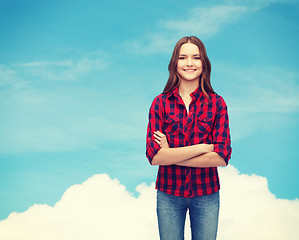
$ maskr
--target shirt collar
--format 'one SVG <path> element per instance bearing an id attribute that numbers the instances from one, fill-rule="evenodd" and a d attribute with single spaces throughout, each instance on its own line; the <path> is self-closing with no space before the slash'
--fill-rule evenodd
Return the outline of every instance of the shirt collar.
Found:
<path id="1" fill-rule="evenodd" d="M 196 99 L 200 98 L 202 91 L 201 92 L 201 87 L 199 86 L 195 91 L 190 94 L 190 95 L 192 98 L 193 99 L 195 98 Z M 179 95 L 178 88 L 177 86 L 172 92 L 169 92 L 167 98 L 170 98 L 171 96 L 175 96 L 177 99 Z"/>
<path id="2" fill-rule="evenodd" d="M 202 91 L 200 85 L 195 91 L 190 94 L 190 95 L 192 98 L 192 100 L 194 96 L 196 99 L 200 98 Z"/>
<path id="3" fill-rule="evenodd" d="M 176 89 L 175 87 L 173 91 L 167 93 L 167 98 L 169 98 L 173 96 L 175 96 L 177 98 L 179 94 L 178 91 L 178 87 L 176 87 Z"/>

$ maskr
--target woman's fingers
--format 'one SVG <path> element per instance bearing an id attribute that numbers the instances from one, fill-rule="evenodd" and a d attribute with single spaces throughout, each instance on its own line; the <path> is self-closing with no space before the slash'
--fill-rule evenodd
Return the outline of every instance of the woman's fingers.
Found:
<path id="1" fill-rule="evenodd" d="M 166 136 L 164 134 L 159 131 L 155 131 L 154 134 L 160 137 Z"/>
<path id="2" fill-rule="evenodd" d="M 156 143 L 158 143 L 160 147 L 169 148 L 169 147 L 166 135 L 162 133 L 159 131 L 154 131 L 154 135 L 153 133 L 155 139 L 154 139 Z"/>
<path id="3" fill-rule="evenodd" d="M 162 137 L 158 135 L 155 133 L 154 132 L 154 137 L 158 139 L 161 139 Z"/>
<path id="4" fill-rule="evenodd" d="M 165 135 L 158 131 L 155 131 L 154 134 L 155 139 L 154 139 L 160 146 L 161 144 L 162 139 L 163 141 L 163 135 Z"/>
<path id="5" fill-rule="evenodd" d="M 154 135 L 155 139 L 154 139 L 156 143 L 158 143 L 160 147 L 164 147 L 169 148 L 169 146 L 167 140 L 166 135 L 162 133 L 159 131 L 154 131 Z"/>

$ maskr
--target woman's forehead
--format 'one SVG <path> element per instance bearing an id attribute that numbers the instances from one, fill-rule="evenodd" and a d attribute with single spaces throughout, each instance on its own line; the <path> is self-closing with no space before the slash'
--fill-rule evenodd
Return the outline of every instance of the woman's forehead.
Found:
<path id="1" fill-rule="evenodd" d="M 187 42 L 189 43 L 185 43 L 181 46 L 180 50 L 180 54 L 183 55 L 194 54 L 192 55 L 196 54 L 199 54 L 199 50 L 198 46 L 192 43 L 191 43 Z"/>

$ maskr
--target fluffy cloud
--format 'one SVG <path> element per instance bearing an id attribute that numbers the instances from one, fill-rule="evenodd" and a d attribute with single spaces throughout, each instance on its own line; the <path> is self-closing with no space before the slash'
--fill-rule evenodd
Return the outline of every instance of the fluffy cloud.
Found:
<path id="1" fill-rule="evenodd" d="M 155 239 L 156 235 L 154 197 L 153 186 L 149 187 L 143 184 L 138 186 L 137 190 L 140 194 L 138 198 L 133 197 L 118 180 L 112 180 L 105 174 L 93 176 L 81 185 L 73 185 L 65 192 L 60 201 L 56 203 L 54 207 L 46 205 L 34 205 L 25 212 L 21 213 L 13 213 L 5 220 L 0 223 L 0 239 L 13 240 L 11 239 L 34 240 L 72 240 L 113 239 Z"/>
<path id="2" fill-rule="evenodd" d="M 267 179 L 261 176 L 253 175 L 240 174 L 236 168 L 231 166 L 220 170 L 220 176 L 222 185 L 220 221 L 219 234 L 219 239 L 239 240 L 240 239 L 245 240 L 250 239 L 263 240 L 272 239 L 270 240 L 293 239 L 299 234 L 298 226 L 299 218 L 299 199 L 294 200 L 278 199 L 269 191 Z"/>
<path id="3" fill-rule="evenodd" d="M 140 193 L 137 198 L 127 191 L 125 186 L 121 185 L 118 180 L 109 178 L 106 174 L 93 176 L 80 185 L 73 185 L 68 189 L 54 207 L 36 204 L 23 213 L 11 213 L 8 218 L 0 222 L 0 239 L 13 240 L 70 240 L 117 239 L 141 239 L 146 240 L 158 239 L 157 223 L 155 211 L 155 196 L 154 183 L 150 186 L 143 184 L 139 185 L 136 190 Z M 227 239 L 231 240 L 238 239 L 246 240 L 253 239 L 259 240 L 272 239 L 292 239 L 299 234 L 297 226 L 299 219 L 299 201 L 278 199 L 269 191 L 266 179 L 261 176 L 240 174 L 232 165 L 219 171 L 222 180 L 221 201 L 221 207 L 219 229 L 219 239 Z M 186 239 L 190 239 L 190 232 L 189 223 L 186 225 Z"/>

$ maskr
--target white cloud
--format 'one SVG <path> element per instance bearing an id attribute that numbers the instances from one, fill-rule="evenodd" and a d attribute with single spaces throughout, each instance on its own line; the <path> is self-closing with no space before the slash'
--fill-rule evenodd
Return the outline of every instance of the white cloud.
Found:
<path id="1" fill-rule="evenodd" d="M 157 223 L 155 209 L 155 196 L 154 183 L 150 187 L 144 184 L 138 185 L 137 190 L 140 194 L 137 198 L 132 196 L 116 179 L 112 180 L 105 174 L 93 176 L 82 184 L 70 186 L 54 207 L 36 204 L 23 213 L 11 213 L 8 218 L 0 222 L 0 239 L 11 240 L 69 240 L 120 239 L 138 239 L 149 240 L 158 239 Z M 267 240 L 294 239 L 299 233 L 297 226 L 299 219 L 299 200 L 288 200 L 278 199 L 269 191 L 266 178 L 254 175 L 240 174 L 232 165 L 220 170 L 222 187 L 221 194 L 221 206 L 218 238 L 225 240 L 252 240 Z M 186 239 L 190 239 L 189 221 L 186 227 Z"/>
<path id="2" fill-rule="evenodd" d="M 126 42 L 126 46 L 135 52 L 141 54 L 147 54 L 159 52 L 169 52 L 179 37 L 185 36 L 196 35 L 201 36 L 202 39 L 209 37 L 219 31 L 224 26 L 237 20 L 243 15 L 257 9 L 245 6 L 217 5 L 218 6 L 206 7 L 193 7 L 186 13 L 176 18 L 176 20 L 167 20 L 160 22 L 160 30 L 154 33 L 146 33 L 144 36 L 137 40 L 131 40 Z"/>
<path id="3" fill-rule="evenodd" d="M 12 86 L 14 88 L 20 88 L 26 85 L 26 83 L 18 78 L 17 75 L 16 71 L 4 65 L 1 65 L 0 63 L 0 87 Z"/>
<path id="4" fill-rule="evenodd" d="M 219 239 L 242 240 L 252 239 L 261 240 L 267 240 L 294 239 L 299 233 L 298 227 L 299 217 L 299 199 L 294 200 L 278 199 L 269 191 L 267 179 L 262 176 L 241 174 L 233 166 L 220 170 L 220 177 L 222 185 Z"/>
<path id="5" fill-rule="evenodd" d="M 1 86 L 6 85 L 13 81 L 15 77 L 15 72 L 3 65 L 0 65 L 0 82 L 1 80 L 0 84 Z"/>
<path id="6" fill-rule="evenodd" d="M 155 239 L 157 232 L 155 218 L 154 197 L 153 186 L 149 187 L 143 184 L 139 185 L 136 190 L 141 193 L 138 198 L 133 197 L 117 180 L 110 179 L 106 174 L 93 176 L 81 185 L 73 185 L 66 191 L 59 202 L 53 207 L 46 205 L 35 205 L 30 208 L 24 213 L 13 213 L 5 220 L 0 223 L 0 239 L 13 240 L 13 239 L 32 240 L 68 240 L 116 239 Z"/>
<path id="7" fill-rule="evenodd" d="M 252 9 L 246 7 L 219 5 L 220 6 L 206 7 L 201 7 L 193 8 L 187 16 L 191 16 L 186 20 L 169 20 L 164 23 L 166 29 L 178 32 L 181 35 L 190 35 L 190 33 L 201 36 L 206 36 L 218 32 L 221 27 L 226 24 L 236 21 L 239 17 L 245 13 L 250 11 Z"/>
<path id="8" fill-rule="evenodd" d="M 199 36 L 204 40 L 218 33 L 222 29 L 226 27 L 227 25 L 237 21 L 246 14 L 249 14 L 267 7 L 272 4 L 277 3 L 293 3 L 297 0 L 228 0 L 222 1 L 215 1 L 213 6 L 203 6 L 205 5 L 192 6 L 186 11 L 172 19 L 161 20 L 159 25 L 156 26 L 157 31 L 147 32 L 138 39 L 131 39 L 125 42 L 125 44 L 130 50 L 140 54 L 165 53 L 169 53 L 178 39 L 184 36 L 188 36 L 192 35 Z"/>
<path id="9" fill-rule="evenodd" d="M 129 49 L 129 51 L 132 51 L 137 54 L 146 54 L 144 55 L 155 53 L 170 53 L 172 46 L 174 46 L 175 42 L 177 39 L 172 35 L 174 35 L 171 31 L 170 33 L 164 30 L 163 31 L 165 32 L 149 33 L 148 33 L 138 39 L 133 39 L 127 40 L 124 44 L 126 49 Z"/>
<path id="10" fill-rule="evenodd" d="M 87 57 L 76 60 L 52 61 L 33 62 L 18 64 L 23 67 L 24 67 L 27 74 L 32 76 L 37 77 L 41 80 L 72 80 L 76 79 L 80 76 L 85 75 L 92 71 L 97 71 L 105 69 L 110 63 L 109 62 L 99 58 L 85 58 Z"/>
<path id="11" fill-rule="evenodd" d="M 52 61 L 36 62 L 32 62 L 20 64 L 22 66 L 32 67 L 41 66 L 62 66 L 71 67 L 73 65 L 72 61 L 68 60 L 64 60 L 66 61 L 58 61 L 50 62 Z"/>
<path id="12" fill-rule="evenodd" d="M 240 5 L 245 6 L 249 6 L 253 8 L 260 9 L 265 8 L 270 5 L 272 4 L 279 3 L 294 3 L 298 0 L 225 0 L 224 2 L 231 5 L 235 5 L 240 6 Z"/>

